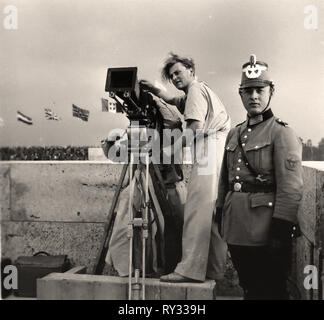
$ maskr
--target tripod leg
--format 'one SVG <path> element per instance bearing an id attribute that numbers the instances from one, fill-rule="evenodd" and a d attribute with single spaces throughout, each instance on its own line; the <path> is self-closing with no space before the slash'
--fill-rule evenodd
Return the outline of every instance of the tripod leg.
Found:
<path id="1" fill-rule="evenodd" d="M 129 175 L 130 187 L 129 206 L 128 210 L 129 220 L 128 228 L 129 248 L 129 279 L 128 283 L 129 289 L 128 296 L 129 300 L 132 300 L 132 281 L 133 249 L 133 238 L 134 234 L 133 215 L 133 204 L 134 186 L 136 178 L 135 175 L 133 178 L 133 155 L 131 152 L 130 157 Z"/>
<path id="2" fill-rule="evenodd" d="M 116 215 L 116 214 L 115 210 L 120 193 L 123 182 L 126 175 L 128 164 L 124 164 L 123 166 L 121 175 L 118 184 L 117 188 L 115 192 L 114 196 L 110 210 L 108 214 L 107 221 L 105 224 L 105 228 L 104 233 L 98 255 L 97 256 L 95 264 L 93 270 L 93 274 L 97 275 L 102 274 L 102 272 L 104 268 L 105 263 L 105 259 L 108 249 L 108 248 Z"/>
<path id="3" fill-rule="evenodd" d="M 142 299 L 145 300 L 145 287 L 146 267 L 146 240 L 148 237 L 148 215 L 149 195 L 148 191 L 149 169 L 149 155 L 147 152 L 145 155 L 145 205 L 143 221 L 142 232 Z"/>

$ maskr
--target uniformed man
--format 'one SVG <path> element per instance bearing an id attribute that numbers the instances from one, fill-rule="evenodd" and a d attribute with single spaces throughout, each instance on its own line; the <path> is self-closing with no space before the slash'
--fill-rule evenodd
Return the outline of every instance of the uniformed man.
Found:
<path id="1" fill-rule="evenodd" d="M 238 273 L 240 284 L 244 291 L 244 299 L 287 299 L 286 285 L 288 272 L 290 268 L 292 237 L 297 236 L 297 210 L 302 197 L 302 190 L 303 186 L 301 161 L 302 151 L 301 141 L 290 127 L 283 121 L 274 116 L 270 107 L 270 103 L 274 90 L 274 85 L 270 77 L 267 64 L 256 60 L 255 55 L 251 55 L 249 62 L 243 65 L 242 76 L 239 92 L 242 101 L 247 113 L 247 119 L 229 132 L 225 146 L 225 152 L 220 177 L 218 197 L 216 207 L 216 219 L 222 226 L 222 237 L 228 244 L 233 264 Z"/>

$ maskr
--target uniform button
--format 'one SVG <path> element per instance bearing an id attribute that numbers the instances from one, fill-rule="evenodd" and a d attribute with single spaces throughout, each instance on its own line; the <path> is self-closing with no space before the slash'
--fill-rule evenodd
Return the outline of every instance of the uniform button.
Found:
<path id="1" fill-rule="evenodd" d="M 238 166 L 237 171 L 240 171 L 240 168 Z"/>
<path id="2" fill-rule="evenodd" d="M 248 128 L 248 132 L 251 132 L 253 130 L 250 128 Z"/>
<path id="3" fill-rule="evenodd" d="M 270 202 L 268 203 L 269 207 L 272 207 L 274 205 L 272 204 L 274 203 Z"/>
<path id="4" fill-rule="evenodd" d="M 255 149 L 260 148 L 257 146 L 255 146 Z"/>
<path id="5" fill-rule="evenodd" d="M 238 176 L 236 176 L 236 179 L 239 180 L 241 178 Z"/>
<path id="6" fill-rule="evenodd" d="M 245 143 L 242 143 L 242 147 L 246 146 L 245 145 Z"/>
<path id="7" fill-rule="evenodd" d="M 225 148 L 228 150 L 229 150 L 229 147 Z"/>
<path id="8" fill-rule="evenodd" d="M 249 164 L 249 163 L 245 163 L 247 167 Z"/>
<path id="9" fill-rule="evenodd" d="M 296 227 L 294 225 L 293 230 L 296 230 Z"/>
<path id="10" fill-rule="evenodd" d="M 238 162 L 241 163 L 243 161 L 240 159 L 238 159 Z"/>
<path id="11" fill-rule="evenodd" d="M 244 137 L 246 140 L 247 136 L 247 135 L 245 135 Z"/>

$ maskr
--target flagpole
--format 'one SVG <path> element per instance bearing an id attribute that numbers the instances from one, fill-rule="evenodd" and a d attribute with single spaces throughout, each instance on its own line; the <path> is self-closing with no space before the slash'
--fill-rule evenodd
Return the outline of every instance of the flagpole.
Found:
<path id="1" fill-rule="evenodd" d="M 44 129 L 44 119 L 42 116 L 41 128 L 41 132 L 42 130 L 41 135 L 43 135 Z M 44 142 L 44 138 L 41 136 L 42 147 L 45 149 Z M 45 150 L 44 151 L 45 153 Z"/>

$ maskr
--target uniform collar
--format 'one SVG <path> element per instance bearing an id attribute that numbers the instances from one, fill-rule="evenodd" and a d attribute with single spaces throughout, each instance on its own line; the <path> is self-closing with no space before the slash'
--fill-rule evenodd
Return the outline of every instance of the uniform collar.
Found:
<path id="1" fill-rule="evenodd" d="M 252 117 L 247 116 L 247 122 L 248 126 L 252 126 L 260 123 L 265 121 L 270 118 L 273 117 L 273 114 L 271 109 L 269 109 L 265 111 L 265 112 L 261 114 L 251 118 Z"/>

